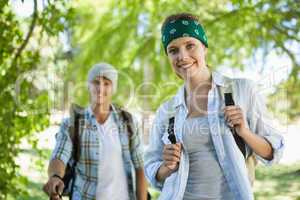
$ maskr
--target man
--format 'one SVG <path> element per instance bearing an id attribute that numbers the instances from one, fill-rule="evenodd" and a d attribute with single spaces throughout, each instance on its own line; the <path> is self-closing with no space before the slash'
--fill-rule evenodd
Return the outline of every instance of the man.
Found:
<path id="1" fill-rule="evenodd" d="M 137 123 L 133 122 L 134 128 L 131 134 L 127 130 L 121 115 L 117 108 L 112 103 L 112 95 L 116 92 L 118 75 L 117 70 L 112 66 L 106 63 L 100 63 L 95 65 L 89 70 L 88 77 L 88 87 L 90 98 L 90 105 L 84 110 L 84 126 L 80 134 L 80 152 L 79 161 L 75 168 L 76 177 L 72 195 L 73 200 L 81 199 L 88 200 L 92 199 L 107 200 L 130 200 L 128 199 L 146 200 L 147 196 L 147 184 L 144 176 L 143 161 L 142 143 Z M 65 174 L 66 165 L 70 160 L 72 156 L 72 141 L 68 132 L 70 125 L 70 118 L 63 121 L 59 132 L 56 134 L 56 145 L 52 155 L 48 170 L 49 179 L 43 188 L 52 199 L 59 199 L 64 187 L 62 179 Z"/>

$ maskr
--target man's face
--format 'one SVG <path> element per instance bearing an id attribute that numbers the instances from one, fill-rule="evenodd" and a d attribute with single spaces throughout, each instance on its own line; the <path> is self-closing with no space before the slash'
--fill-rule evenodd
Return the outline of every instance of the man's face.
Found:
<path id="1" fill-rule="evenodd" d="M 89 90 L 91 99 L 91 103 L 95 105 L 104 105 L 111 104 L 112 99 L 113 89 L 112 81 L 102 76 L 99 76 L 89 83 Z"/>

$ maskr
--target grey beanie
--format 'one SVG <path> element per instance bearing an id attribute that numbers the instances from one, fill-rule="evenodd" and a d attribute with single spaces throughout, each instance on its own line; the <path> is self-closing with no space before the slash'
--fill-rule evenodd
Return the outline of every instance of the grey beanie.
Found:
<path id="1" fill-rule="evenodd" d="M 111 65 L 107 63 L 98 63 L 94 65 L 93 66 L 89 71 L 88 74 L 88 84 L 94 80 L 95 80 L 96 77 L 101 76 L 102 76 L 112 81 L 113 91 L 113 93 L 115 93 L 117 89 L 118 71 Z"/>

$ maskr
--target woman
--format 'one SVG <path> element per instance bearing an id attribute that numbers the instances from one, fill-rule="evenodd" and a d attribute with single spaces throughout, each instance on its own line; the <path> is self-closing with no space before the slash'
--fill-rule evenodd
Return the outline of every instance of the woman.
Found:
<path id="1" fill-rule="evenodd" d="M 132 123 L 132 128 L 130 132 L 126 126 L 129 121 L 122 116 L 123 111 L 116 107 L 112 103 L 112 97 L 115 92 L 116 94 L 118 74 L 116 69 L 108 63 L 97 63 L 89 70 L 88 77 L 88 86 L 90 98 L 90 106 L 84 110 L 84 126 L 80 134 L 80 154 L 78 162 L 75 169 L 76 177 L 72 195 L 72 200 L 92 200 L 96 199 L 105 200 L 147 200 L 147 184 L 144 176 L 142 144 L 140 132 L 137 123 Z M 60 199 L 64 186 L 63 179 L 67 164 L 72 158 L 72 142 L 69 131 L 70 123 L 69 118 L 63 122 L 60 130 L 56 136 L 56 145 L 52 155 L 48 170 L 49 178 L 44 187 L 44 191 L 53 199 Z"/>
<path id="2" fill-rule="evenodd" d="M 149 146 L 145 158 L 145 170 L 146 176 L 151 184 L 162 191 L 159 199 L 172 199 L 201 200 L 208 199 L 229 200 L 233 199 L 240 200 L 250 200 L 254 198 L 247 172 L 244 158 L 242 152 L 238 147 L 235 141 L 231 129 L 245 142 L 246 157 L 253 153 L 259 159 L 268 164 L 278 161 L 282 154 L 283 146 L 283 139 L 277 131 L 272 128 L 265 115 L 265 107 L 259 95 L 255 93 L 255 88 L 250 81 L 243 79 L 230 79 L 219 74 L 213 73 L 206 63 L 206 57 L 208 46 L 207 39 L 203 28 L 195 16 L 187 13 L 168 16 L 162 26 L 162 43 L 175 73 L 184 80 L 184 84 L 173 98 L 161 105 L 157 112 L 151 134 Z M 236 105 L 225 106 L 223 93 L 230 90 Z M 178 143 L 172 145 L 169 139 L 171 118 L 174 117 L 174 133 Z"/>

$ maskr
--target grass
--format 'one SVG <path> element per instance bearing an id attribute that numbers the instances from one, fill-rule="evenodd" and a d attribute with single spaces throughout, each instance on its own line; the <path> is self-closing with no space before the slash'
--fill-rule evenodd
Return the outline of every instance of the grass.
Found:
<path id="1" fill-rule="evenodd" d="M 255 197 L 256 200 L 300 200 L 300 161 L 291 165 L 274 165 L 273 167 L 269 167 L 259 166 L 256 171 L 256 181 L 254 185 Z"/>

